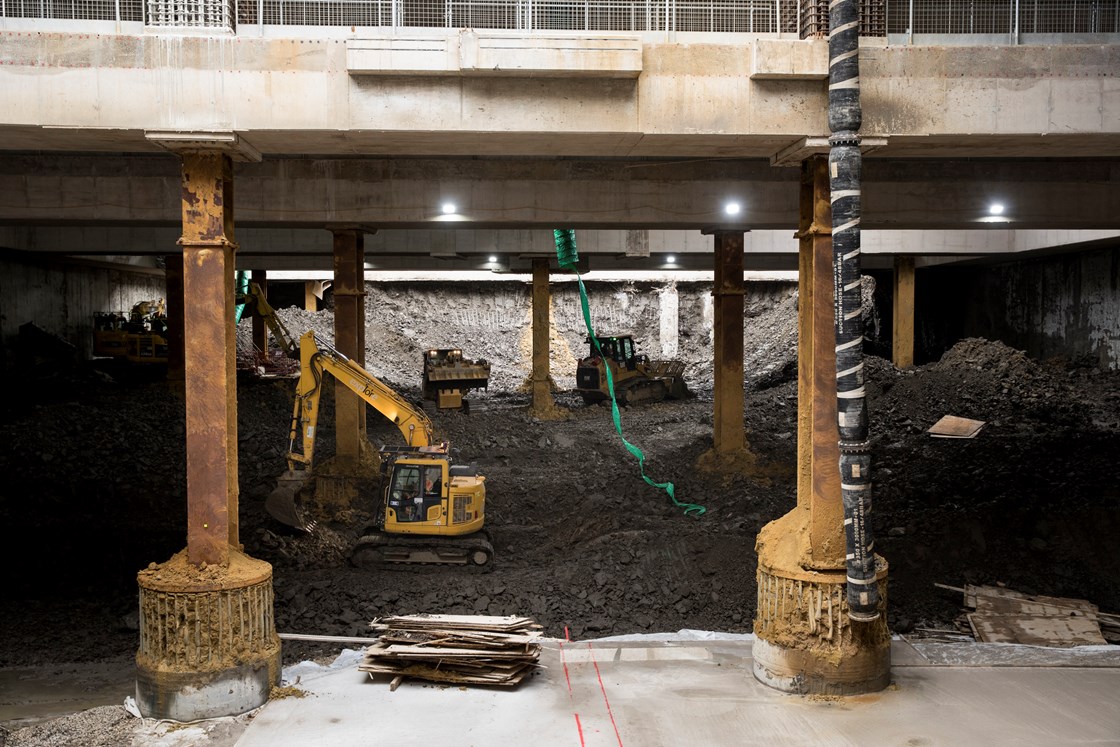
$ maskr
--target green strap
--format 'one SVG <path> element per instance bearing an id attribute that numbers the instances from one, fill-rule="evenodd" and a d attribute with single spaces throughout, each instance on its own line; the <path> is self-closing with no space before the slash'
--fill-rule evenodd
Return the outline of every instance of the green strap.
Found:
<path id="1" fill-rule="evenodd" d="M 249 287 L 249 274 L 244 271 L 237 271 L 235 277 L 235 295 L 244 297 L 248 293 Z M 245 303 L 235 305 L 235 325 L 240 323 L 244 313 L 245 307 Z"/>
<path id="2" fill-rule="evenodd" d="M 684 508 L 684 514 L 699 516 L 706 512 L 706 508 L 700 505 L 678 501 L 675 496 L 675 485 L 671 482 L 658 483 L 646 475 L 644 467 L 645 456 L 641 449 L 628 441 L 623 434 L 619 408 L 614 392 L 613 379 L 610 366 L 604 363 L 607 377 L 607 387 L 611 397 L 613 422 L 620 438 L 628 451 L 638 460 L 642 478 L 648 485 L 665 490 L 675 507 Z M 588 296 L 581 276 L 575 269 L 574 264 L 570 264 L 570 268 L 576 275 L 579 287 L 582 311 L 586 327 L 592 343 L 602 356 L 602 351 L 592 326 L 590 314 Z"/>

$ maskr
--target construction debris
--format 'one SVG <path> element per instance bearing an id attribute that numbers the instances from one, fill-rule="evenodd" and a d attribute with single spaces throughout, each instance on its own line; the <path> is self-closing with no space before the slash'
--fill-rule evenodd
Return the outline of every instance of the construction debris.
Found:
<path id="1" fill-rule="evenodd" d="M 957 438 L 970 439 L 975 437 L 986 423 L 981 421 L 949 415 L 945 415 L 927 431 L 932 437 L 947 438 Z"/>
<path id="2" fill-rule="evenodd" d="M 977 641 L 997 643 L 1014 643 L 1052 647 L 1069 647 L 1083 645 L 1102 645 L 1108 642 L 1102 634 L 1102 624 L 1111 627 L 1113 639 L 1116 632 L 1120 632 L 1120 617 L 1100 613 L 1097 606 L 1085 600 L 1045 596 L 1032 596 L 1002 587 L 965 585 L 964 589 L 937 584 L 938 587 L 963 593 L 965 606 L 975 609 L 965 617 Z"/>
<path id="3" fill-rule="evenodd" d="M 372 675 L 382 674 L 391 676 L 390 690 L 395 690 L 403 679 L 410 678 L 445 683 L 513 686 L 520 682 L 533 671 L 540 656 L 541 626 L 528 617 L 419 614 L 379 618 L 370 623 L 371 628 L 380 632 L 379 640 L 367 649 L 359 669 Z"/>

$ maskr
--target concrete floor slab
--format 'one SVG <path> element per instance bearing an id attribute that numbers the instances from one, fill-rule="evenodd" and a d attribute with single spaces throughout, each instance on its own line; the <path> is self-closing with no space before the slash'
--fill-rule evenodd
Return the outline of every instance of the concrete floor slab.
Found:
<path id="1" fill-rule="evenodd" d="M 764 687 L 752 677 L 751 639 L 546 641 L 539 673 L 515 689 L 448 687 L 407 681 L 391 693 L 386 679 L 371 680 L 353 667 L 354 655 L 344 668 L 316 677 L 306 670 L 299 684 L 310 696 L 272 701 L 259 713 L 237 743 L 238 747 L 327 744 L 439 745 L 443 747 L 512 744 L 593 746 L 600 745 L 949 745 L 992 744 L 1047 745 L 1120 744 L 1120 710 L 1114 694 L 1120 690 L 1120 664 L 1115 647 L 1056 651 L 1017 646 L 953 645 L 966 651 L 922 652 L 936 644 L 893 642 L 893 685 L 879 694 L 847 698 L 790 696 Z"/>

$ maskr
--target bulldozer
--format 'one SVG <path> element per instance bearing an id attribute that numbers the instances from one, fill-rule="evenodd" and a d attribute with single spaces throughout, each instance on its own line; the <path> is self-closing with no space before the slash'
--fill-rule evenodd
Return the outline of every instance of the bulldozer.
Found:
<path id="1" fill-rule="evenodd" d="M 379 494 L 372 499 L 375 523 L 364 529 L 350 553 L 350 561 L 358 567 L 376 567 L 386 563 L 436 563 L 484 566 L 492 559 L 493 549 L 483 529 L 485 518 L 485 479 L 470 465 L 453 464 L 449 443 L 436 441 L 429 416 L 337 350 L 320 343 L 310 330 L 300 339 L 300 376 L 297 383 L 290 433 L 286 472 L 279 478 L 277 488 L 266 498 L 266 511 L 280 522 L 309 532 L 313 525 L 302 512 L 299 495 L 314 479 L 313 461 L 319 408 L 325 374 L 333 377 L 339 386 L 347 387 L 398 428 L 406 444 L 399 446 L 384 446 L 379 451 Z"/>
<path id="2" fill-rule="evenodd" d="M 476 388 L 487 388 L 491 367 L 486 360 L 472 360 L 464 358 L 461 349 L 453 349 L 430 349 L 423 355 L 423 377 L 422 388 L 424 400 L 434 401 L 439 409 L 463 409 L 469 412 L 469 404 L 464 398 L 464 392 Z"/>
<path id="3" fill-rule="evenodd" d="M 587 337 L 590 348 L 589 355 L 577 362 L 576 389 L 588 405 L 611 399 L 606 370 L 609 366 L 613 381 L 615 398 L 620 405 L 686 398 L 689 394 L 684 378 L 684 365 L 682 361 L 668 360 L 650 361 L 646 355 L 638 354 L 631 334 Z"/>

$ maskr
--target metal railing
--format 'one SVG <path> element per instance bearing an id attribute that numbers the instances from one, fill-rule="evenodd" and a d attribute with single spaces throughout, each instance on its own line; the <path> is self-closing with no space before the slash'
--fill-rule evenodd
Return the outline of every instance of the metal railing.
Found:
<path id="1" fill-rule="evenodd" d="M 1120 33 L 1120 0 L 888 0 L 887 28 L 889 34 L 976 35 L 1003 35 L 1038 34 L 1043 35 Z"/>
<path id="2" fill-rule="evenodd" d="M 778 34 L 801 38 L 827 36 L 828 0 L 0 0 L 0 17 L 138 22 L 152 27 L 234 29 L 239 25 L 271 26 L 513 29 L 527 31 L 627 32 L 669 31 L 710 33 Z M 1120 34 L 1120 0 L 860 0 L 863 36 L 909 35 L 1007 35 L 1013 44 L 1023 35 Z"/>

